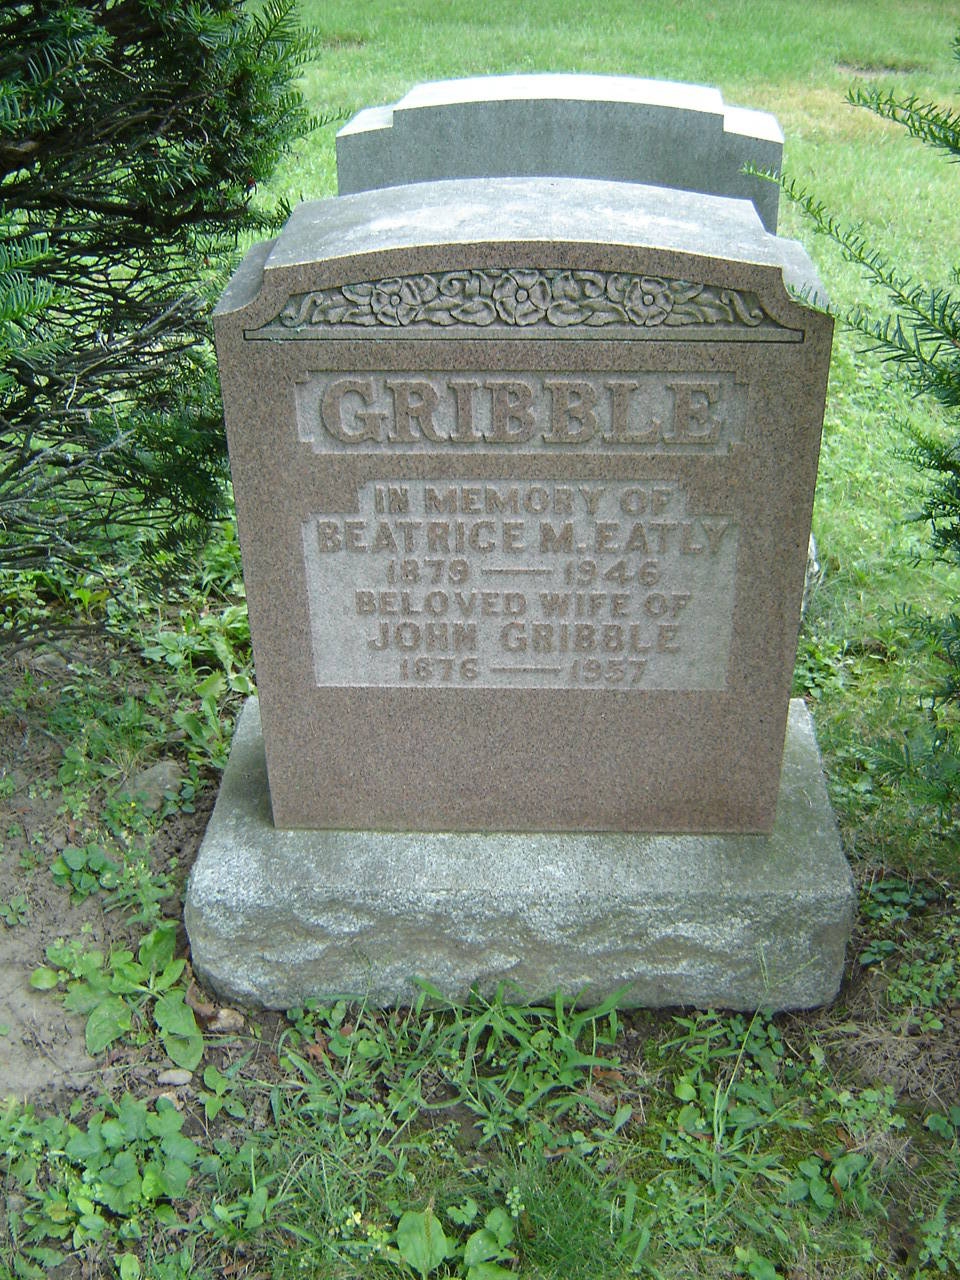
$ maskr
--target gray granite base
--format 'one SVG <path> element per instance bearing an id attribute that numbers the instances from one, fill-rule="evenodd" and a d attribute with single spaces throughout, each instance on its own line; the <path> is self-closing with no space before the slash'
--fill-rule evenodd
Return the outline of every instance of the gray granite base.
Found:
<path id="1" fill-rule="evenodd" d="M 856 897 L 826 792 L 811 718 L 801 700 L 791 704 L 776 823 L 772 835 L 523 834 L 444 834 L 277 830 L 272 823 L 258 704 L 251 698 L 240 716 L 222 788 L 188 886 L 185 913 L 194 970 L 221 998 L 244 1004 L 285 1010 L 310 997 L 354 996 L 379 1005 L 408 1004 L 419 994 L 414 978 L 423 977 L 450 997 L 464 997 L 474 985 L 487 992 L 506 979 L 528 998 L 546 997 L 559 990 L 594 1002 L 623 987 L 622 1007 L 688 1005 L 749 1009 L 808 1008 L 831 1001 L 839 987 Z"/>

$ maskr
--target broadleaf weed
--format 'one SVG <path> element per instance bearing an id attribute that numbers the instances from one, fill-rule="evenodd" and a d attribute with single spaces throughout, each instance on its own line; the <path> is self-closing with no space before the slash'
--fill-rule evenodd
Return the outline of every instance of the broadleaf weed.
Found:
<path id="1" fill-rule="evenodd" d="M 49 964 L 34 971 L 30 984 L 41 991 L 64 987 L 64 1008 L 86 1016 L 86 1046 L 91 1056 L 97 1056 L 117 1040 L 130 1033 L 142 1044 L 155 1025 L 167 1055 L 179 1066 L 193 1071 L 203 1054 L 203 1038 L 192 1011 L 186 1004 L 181 980 L 186 961 L 174 958 L 176 926 L 172 920 L 155 926 L 141 941 L 136 960 L 132 952 L 118 944 L 105 955 L 96 948 L 86 949 L 82 943 L 59 940 L 45 949 Z"/>

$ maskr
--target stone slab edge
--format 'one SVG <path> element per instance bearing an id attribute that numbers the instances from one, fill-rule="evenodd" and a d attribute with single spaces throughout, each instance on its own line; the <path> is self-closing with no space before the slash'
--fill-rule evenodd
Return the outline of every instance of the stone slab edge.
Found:
<path id="1" fill-rule="evenodd" d="M 838 989 L 854 914 L 855 892 L 829 804 L 810 715 L 800 699 L 791 703 L 776 823 L 771 836 L 610 834 L 442 834 L 277 830 L 272 823 L 258 705 L 253 698 L 243 708 L 215 809 L 188 884 L 185 913 L 194 970 L 220 997 L 251 1006 L 286 1009 L 310 997 L 351 996 L 380 1006 L 409 1004 L 419 994 L 416 978 L 424 978 L 451 998 L 463 998 L 474 984 L 487 993 L 505 979 L 527 998 L 544 998 L 558 990 L 593 1002 L 622 989 L 621 1007 L 685 1005 L 747 1009 L 809 1008 L 831 1001 Z"/>

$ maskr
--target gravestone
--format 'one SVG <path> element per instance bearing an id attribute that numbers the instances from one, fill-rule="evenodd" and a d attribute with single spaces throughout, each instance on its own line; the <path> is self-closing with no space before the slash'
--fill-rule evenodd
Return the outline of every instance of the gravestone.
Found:
<path id="1" fill-rule="evenodd" d="M 496 76 L 419 84 L 395 105 L 361 110 L 337 135 L 338 190 L 341 194 L 429 180 L 494 176 L 564 176 L 626 181 L 751 199 L 768 231 L 776 232 L 779 186 L 744 172 L 748 165 L 760 170 L 780 169 L 783 139 L 777 120 L 768 113 L 728 105 L 715 88 L 619 76 L 551 73 Z"/>
<path id="2" fill-rule="evenodd" d="M 276 242 L 252 250 L 217 307 L 217 339 L 260 700 L 244 709 L 222 792 L 189 887 L 186 916 L 196 970 L 228 997 L 283 1008 L 314 994 L 354 993 L 384 1004 L 412 999 L 419 973 L 453 996 L 509 978 L 530 994 L 625 989 L 623 1003 L 798 1007 L 831 999 L 839 981 L 853 901 L 806 710 L 789 702 L 832 324 L 786 291 L 819 288 L 802 248 L 769 234 L 749 201 L 631 183 L 564 177 L 495 177 L 392 185 L 299 207 Z"/>

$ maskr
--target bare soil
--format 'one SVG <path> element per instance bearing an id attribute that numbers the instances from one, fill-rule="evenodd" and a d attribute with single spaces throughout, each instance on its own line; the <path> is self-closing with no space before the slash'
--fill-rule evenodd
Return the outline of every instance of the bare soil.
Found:
<path id="1" fill-rule="evenodd" d="M 56 995 L 30 987 L 31 973 L 46 962 L 46 947 L 59 939 L 83 939 L 86 945 L 107 951 L 114 943 L 130 940 L 122 912 L 105 913 L 102 895 L 96 893 L 81 900 L 54 882 L 50 866 L 65 847 L 84 842 L 86 823 L 71 816 L 58 775 L 67 742 L 56 739 L 47 726 L 47 713 L 56 701 L 58 681 L 75 676 L 57 652 L 23 654 L 0 681 L 0 1098 L 11 1096 L 36 1102 L 65 1101 L 70 1094 L 100 1088 L 105 1061 L 90 1059 L 84 1045 L 84 1019 L 66 1013 Z M 176 886 L 182 891 L 203 835 L 216 794 L 215 775 L 209 777 L 191 812 L 173 812 L 148 840 L 151 865 L 167 869 L 174 859 Z M 112 647 L 105 641 L 89 640 L 84 646 L 83 665 L 106 662 Z M 32 693 L 23 705 L 12 706 L 11 690 L 28 673 Z M 131 773 L 140 768 L 144 761 L 130 760 Z M 171 744 L 156 744 L 158 751 L 169 752 Z M 178 905 L 171 901 L 166 910 L 175 914 Z"/>

